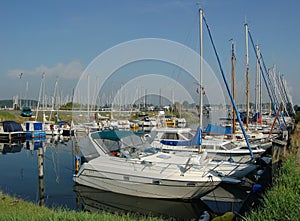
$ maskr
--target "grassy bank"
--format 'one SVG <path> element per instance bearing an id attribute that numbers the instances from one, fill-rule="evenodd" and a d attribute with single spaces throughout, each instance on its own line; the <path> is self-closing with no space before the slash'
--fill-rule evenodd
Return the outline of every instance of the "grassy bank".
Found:
<path id="1" fill-rule="evenodd" d="M 34 221 L 70 221 L 97 220 L 114 221 L 118 220 L 129 221 L 142 220 L 157 221 L 162 220 L 157 218 L 152 218 L 134 217 L 136 216 L 126 214 L 122 215 L 116 215 L 108 213 L 104 213 L 98 214 L 99 213 L 79 212 L 62 209 L 52 210 L 45 207 L 41 207 L 35 204 L 27 202 L 22 201 L 15 198 L 4 195 L 0 192 L 0 221 L 28 221 L 26 220 Z"/>
<path id="2" fill-rule="evenodd" d="M 281 169 L 280 174 L 274 185 L 271 189 L 266 192 L 262 199 L 262 207 L 254 211 L 251 211 L 243 220 L 249 221 L 266 220 L 299 220 L 300 214 L 300 166 L 299 168 L 300 156 L 299 158 L 300 151 L 298 145 L 300 138 L 300 124 L 298 124 L 294 133 L 292 136 L 291 144 L 290 153 L 285 159 Z"/>
<path id="3" fill-rule="evenodd" d="M 22 117 L 20 114 L 22 113 L 18 110 L 12 110 L 8 111 L 4 110 L 6 111 L 0 111 L 0 122 L 7 120 L 11 120 L 15 121 L 19 123 L 23 123 L 27 121 L 30 121 L 35 120 L 35 113 L 34 111 L 32 117 L 30 118 L 26 117 Z M 60 113 L 60 117 L 59 115 L 60 120 L 65 120 L 69 122 L 71 122 L 72 118 L 72 112 L 63 112 L 65 113 Z M 40 112 L 38 117 L 37 119 L 38 121 L 42 121 L 42 112 Z M 52 114 L 52 119 L 47 119 L 53 121 L 58 120 L 53 116 L 56 114 Z M 50 111 L 46 111 L 45 113 L 47 117 L 48 116 L 50 115 Z"/>
<path id="4" fill-rule="evenodd" d="M 7 120 L 11 120 L 15 121 L 19 123 L 23 123 L 24 121 L 24 120 L 21 116 L 17 116 L 14 112 L 6 111 L 0 111 L 0 122 Z"/>

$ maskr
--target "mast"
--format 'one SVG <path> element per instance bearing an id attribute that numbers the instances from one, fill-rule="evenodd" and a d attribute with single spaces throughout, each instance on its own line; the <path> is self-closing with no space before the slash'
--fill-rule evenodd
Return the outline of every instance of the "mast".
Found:
<path id="1" fill-rule="evenodd" d="M 203 10 L 201 7 L 199 10 L 199 49 L 200 64 L 199 81 L 199 88 L 200 86 L 199 93 L 199 130 L 201 134 L 202 126 L 203 128 L 202 121 L 202 102 L 203 104 L 202 97 L 202 93 L 203 87 L 202 83 L 203 81 L 202 77 L 203 73 L 203 35 Z M 199 154 L 202 150 L 201 143 L 202 143 L 201 139 L 201 135 L 200 137 L 198 149 Z"/>
<path id="2" fill-rule="evenodd" d="M 87 108 L 88 118 L 88 122 L 90 122 L 90 77 L 88 73 L 87 78 L 87 83 L 88 87 L 87 96 Z"/>
<path id="3" fill-rule="evenodd" d="M 199 10 L 199 20 L 200 24 L 199 31 L 199 39 L 200 45 L 199 49 L 200 57 L 200 65 L 199 82 L 199 88 L 200 86 L 199 93 L 199 126 L 201 130 L 202 128 L 202 92 L 202 87 L 203 87 L 202 83 L 203 65 L 203 37 L 202 33 L 203 27 L 203 10 L 201 7 Z"/>
<path id="4" fill-rule="evenodd" d="M 256 63 L 256 88 L 255 93 L 256 91 L 255 98 L 255 111 L 260 113 L 261 114 L 262 114 L 261 99 L 262 94 L 261 93 L 261 75 L 259 62 L 260 56 L 259 47 L 260 46 L 256 45 L 256 58 L 257 56 Z"/>
<path id="5" fill-rule="evenodd" d="M 39 109 L 41 100 L 41 96 L 43 96 L 43 86 L 44 86 L 43 82 L 45 77 L 45 73 L 43 72 L 42 76 L 42 80 L 41 81 L 39 95 L 38 102 L 36 110 L 36 113 L 35 120 L 37 120 L 38 116 Z"/>
<path id="6" fill-rule="evenodd" d="M 249 150 L 250 155 L 253 160 L 254 157 L 250 144 L 248 137 L 242 123 L 237 107 L 233 99 L 233 97 L 227 82 L 227 80 L 222 67 L 221 62 L 219 57 L 214 43 L 212 37 L 210 30 L 206 21 L 205 17 L 203 17 L 203 19 L 207 28 L 210 40 L 212 44 L 214 52 L 216 56 L 219 68 L 221 73 L 228 93 L 231 101 L 236 113 L 238 121 L 240 126 Z"/>
<path id="7" fill-rule="evenodd" d="M 28 91 L 29 85 L 27 80 L 26 83 L 26 95 L 25 93 L 26 106 L 29 106 L 28 99 Z"/>
<path id="8" fill-rule="evenodd" d="M 248 25 L 246 22 L 245 27 L 245 35 L 246 39 L 245 37 L 246 43 L 246 128 L 248 131 L 249 121 L 249 66 L 248 49 Z"/>
<path id="9" fill-rule="evenodd" d="M 260 55 L 260 51 L 258 46 L 258 53 L 259 57 L 258 61 L 259 75 L 259 111 L 262 116 L 262 73 L 260 67 L 260 59 L 261 61 Z"/>
<path id="10" fill-rule="evenodd" d="M 233 40 L 231 41 L 232 45 L 232 52 L 231 61 L 232 67 L 231 71 L 232 79 L 232 93 L 234 102 L 236 103 L 235 86 L 235 73 L 234 64 L 235 60 L 234 47 L 234 42 Z M 235 129 L 236 131 L 235 125 L 236 115 L 235 110 L 233 105 L 232 108 L 232 133 L 235 134 Z"/>
<path id="11" fill-rule="evenodd" d="M 52 116 L 52 111 L 54 111 L 56 106 L 56 99 L 57 93 L 58 81 L 58 77 L 56 77 L 55 85 L 54 87 L 54 91 L 52 103 L 52 107 L 50 113 L 49 119 L 51 122 Z"/>

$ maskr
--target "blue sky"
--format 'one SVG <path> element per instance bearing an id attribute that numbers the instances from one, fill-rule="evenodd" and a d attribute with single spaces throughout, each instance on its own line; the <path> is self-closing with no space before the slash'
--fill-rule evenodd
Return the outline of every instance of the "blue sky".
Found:
<path id="1" fill-rule="evenodd" d="M 293 98 L 294 104 L 300 104 L 299 70 L 298 63 L 300 57 L 299 44 L 300 35 L 298 30 L 300 18 L 298 1 L 290 0 L 285 1 L 275 0 L 258 1 L 230 0 L 208 0 L 204 1 L 170 0 L 129 0 L 125 1 L 81 0 L 56 0 L 48 1 L 30 0 L 26 1 L 2 0 L 0 10 L 0 25 L 1 29 L 0 40 L 0 73 L 1 77 L 0 88 L 1 94 L 0 99 L 9 99 L 16 95 L 21 95 L 24 99 L 27 81 L 29 86 L 27 98 L 38 99 L 39 90 L 42 73 L 45 72 L 48 94 L 53 93 L 54 81 L 58 76 L 61 96 L 70 96 L 82 72 L 93 59 L 106 50 L 123 42 L 141 38 L 162 38 L 181 43 L 197 51 L 199 50 L 198 35 L 198 8 L 202 7 L 206 18 L 210 26 L 225 72 L 230 72 L 230 44 L 229 39 L 233 38 L 236 43 L 237 71 L 237 77 L 240 87 L 240 94 L 244 94 L 242 84 L 245 74 L 245 55 L 244 24 L 246 19 L 256 44 L 259 44 L 268 68 L 275 65 L 287 80 L 288 88 Z M 217 65 L 205 30 L 204 35 L 204 57 L 218 73 Z M 255 56 L 250 46 L 250 72 L 253 76 L 255 72 Z M 19 73 L 23 73 L 22 79 L 18 78 Z"/>

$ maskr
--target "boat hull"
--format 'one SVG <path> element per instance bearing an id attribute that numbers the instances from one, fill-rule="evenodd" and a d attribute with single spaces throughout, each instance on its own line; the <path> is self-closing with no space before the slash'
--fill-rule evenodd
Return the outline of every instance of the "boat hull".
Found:
<path id="1" fill-rule="evenodd" d="M 101 163 L 102 166 L 95 166 L 96 162 L 92 160 L 92 165 L 90 162 L 83 164 L 79 172 L 74 177 L 74 181 L 79 184 L 99 189 L 127 195 L 150 198 L 173 199 L 189 199 L 198 198 L 206 194 L 216 188 L 220 184 L 221 180 L 220 178 L 213 176 L 209 176 L 209 173 L 204 174 L 194 171 L 188 171 L 184 174 L 181 174 L 177 167 L 177 173 L 171 165 L 164 168 L 160 168 L 154 165 L 146 165 L 139 162 L 132 162 L 128 161 L 127 165 L 110 162 Z M 98 157 L 97 160 L 101 160 Z"/>

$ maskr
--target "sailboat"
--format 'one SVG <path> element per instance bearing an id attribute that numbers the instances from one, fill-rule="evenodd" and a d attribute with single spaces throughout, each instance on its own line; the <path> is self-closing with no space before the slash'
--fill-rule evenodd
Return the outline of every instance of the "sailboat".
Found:
<path id="1" fill-rule="evenodd" d="M 257 141 L 257 140 L 254 134 L 252 138 L 252 147 L 250 147 L 250 137 L 247 136 L 240 119 L 239 119 L 240 126 L 243 134 L 238 135 L 241 138 L 230 139 L 226 128 L 217 136 L 211 136 L 210 134 L 212 129 L 218 128 L 221 126 L 209 125 L 211 129 L 209 131 L 207 126 L 205 135 L 201 136 L 200 149 L 205 150 L 209 155 L 215 159 L 228 159 L 233 160 L 236 162 L 242 162 L 250 161 L 254 158 L 254 154 L 259 155 L 266 151 Z M 175 151 L 196 153 L 198 149 L 191 145 L 187 145 L 189 141 L 195 138 L 197 134 L 193 137 L 192 130 L 187 128 L 183 129 L 174 129 L 160 128 L 157 133 L 153 142 L 152 145 L 163 151 Z M 228 92 L 232 99 L 234 132 L 235 134 L 235 122 L 236 116 L 240 118 L 235 104 L 235 98 L 231 94 L 229 88 Z M 202 66 L 202 58 L 203 54 L 202 49 L 202 27 L 203 13 L 200 9 L 200 63 Z M 202 95 L 200 92 L 199 97 L 199 107 L 200 118 L 199 123 L 201 129 L 202 126 Z M 232 43 L 232 76 L 234 73 L 234 46 Z M 200 65 L 200 81 L 199 85 L 202 85 L 202 69 Z M 226 86 L 228 87 L 226 79 L 224 79 Z M 233 132 L 230 130 L 229 135 Z M 244 135 L 245 139 L 241 139 Z M 233 88 L 233 94 L 235 91 Z"/>

